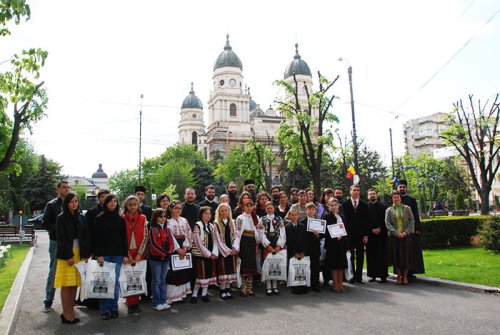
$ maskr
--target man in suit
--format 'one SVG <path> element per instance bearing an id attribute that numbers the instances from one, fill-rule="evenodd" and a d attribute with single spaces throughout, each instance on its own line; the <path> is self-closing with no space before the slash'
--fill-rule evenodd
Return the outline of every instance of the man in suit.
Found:
<path id="1" fill-rule="evenodd" d="M 213 185 L 209 185 L 205 187 L 205 199 L 199 203 L 200 207 L 207 206 L 211 208 L 211 217 L 210 221 L 213 222 L 215 215 L 216 210 L 219 205 L 219 204 L 215 199 L 215 188 Z"/>
<path id="2" fill-rule="evenodd" d="M 401 195 L 402 203 L 410 207 L 415 220 L 415 226 L 414 233 L 411 235 L 412 239 L 412 243 L 414 262 L 414 269 L 410 269 L 409 274 L 409 278 L 415 278 L 414 274 L 421 274 L 425 273 L 424 261 L 422 252 L 421 239 L 422 226 L 421 225 L 417 201 L 415 198 L 408 195 L 407 182 L 406 180 L 399 180 L 398 182 L 397 189 Z"/>
<path id="3" fill-rule="evenodd" d="M 141 186 L 140 185 L 135 187 L 135 195 L 139 200 L 141 205 L 140 206 L 141 213 L 146 216 L 146 220 L 149 222 L 151 220 L 152 212 L 152 208 L 146 204 L 145 205 L 146 189 L 144 186 Z"/>
<path id="4" fill-rule="evenodd" d="M 368 241 L 368 230 L 369 223 L 368 204 L 360 199 L 360 186 L 356 184 L 350 187 L 350 193 L 351 197 L 342 203 L 346 222 L 346 228 L 348 235 L 351 254 L 351 262 L 354 274 L 354 278 L 350 279 L 350 283 L 358 283 L 363 284 L 362 275 L 364 259 L 365 245 Z"/>

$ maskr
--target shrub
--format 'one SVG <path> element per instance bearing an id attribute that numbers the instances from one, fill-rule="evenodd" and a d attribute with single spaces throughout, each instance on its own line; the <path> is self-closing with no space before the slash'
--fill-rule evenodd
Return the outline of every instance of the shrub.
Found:
<path id="1" fill-rule="evenodd" d="M 463 193 L 461 192 L 457 192 L 455 199 L 455 210 L 462 210 L 466 208 L 465 205 L 465 198 Z"/>
<path id="2" fill-rule="evenodd" d="M 496 253 L 500 252 L 500 217 L 492 217 L 484 222 L 483 222 L 479 230 L 479 234 L 481 242 L 485 249 L 490 250 Z"/>
<path id="3" fill-rule="evenodd" d="M 431 249 L 434 248 L 444 248 L 470 245 L 472 236 L 477 235 L 478 228 L 481 224 L 483 222 L 491 218 L 488 216 L 476 216 L 458 217 L 436 217 L 435 218 L 422 220 L 422 247 Z"/>

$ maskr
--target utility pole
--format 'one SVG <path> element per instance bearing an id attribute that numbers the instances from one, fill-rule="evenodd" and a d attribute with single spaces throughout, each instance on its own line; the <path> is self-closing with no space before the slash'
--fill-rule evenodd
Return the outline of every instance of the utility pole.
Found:
<path id="1" fill-rule="evenodd" d="M 394 159 L 393 148 L 392 129 L 393 128 L 389 128 L 390 142 L 391 158 L 392 172 L 392 176 L 394 179 L 395 175 Z"/>
<path id="2" fill-rule="evenodd" d="M 139 155 L 138 174 L 138 185 L 142 184 L 141 183 L 141 166 L 142 152 L 141 154 L 142 146 L 142 118 L 143 98 L 143 94 L 141 94 L 140 97 L 141 101 L 140 102 L 140 120 L 139 139 Z"/>
<path id="3" fill-rule="evenodd" d="M 352 122 L 352 132 L 354 151 L 354 167 L 355 171 L 359 174 L 358 167 L 358 148 L 357 143 L 356 124 L 355 119 L 354 100 L 353 96 L 352 75 L 352 68 L 350 65 L 348 68 L 348 73 L 350 89 L 351 104 Z"/>

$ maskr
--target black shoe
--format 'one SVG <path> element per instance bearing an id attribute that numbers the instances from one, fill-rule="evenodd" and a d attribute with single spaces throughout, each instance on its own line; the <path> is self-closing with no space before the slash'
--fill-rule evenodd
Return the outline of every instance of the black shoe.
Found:
<path id="1" fill-rule="evenodd" d="M 379 282 L 380 283 L 387 283 L 387 279 L 385 278 L 381 278 Z"/>
<path id="2" fill-rule="evenodd" d="M 322 291 L 321 290 L 319 287 L 315 287 L 311 289 L 313 290 L 311 291 L 318 292 L 318 293 Z"/>
<path id="3" fill-rule="evenodd" d="M 197 297 L 191 297 L 191 304 L 197 304 Z"/>
<path id="4" fill-rule="evenodd" d="M 101 315 L 101 319 L 104 320 L 110 320 L 111 318 L 111 313 L 107 312 L 102 314 Z"/>
<path id="5" fill-rule="evenodd" d="M 73 320 L 69 320 L 65 318 L 63 314 L 60 314 L 61 322 L 64 324 L 76 324 L 81 321 L 80 320 L 79 318 L 74 318 Z"/>
<path id="6" fill-rule="evenodd" d="M 276 288 L 274 289 L 273 290 L 273 294 L 276 295 L 280 295 L 280 291 Z"/>
<path id="7" fill-rule="evenodd" d="M 354 278 L 350 279 L 347 281 L 351 284 L 354 284 L 355 282 Z"/>
<path id="8" fill-rule="evenodd" d="M 120 316 L 119 315 L 118 311 L 112 311 L 111 313 L 111 317 L 112 319 L 116 319 Z"/>
<path id="9" fill-rule="evenodd" d="M 365 284 L 365 282 L 361 279 L 356 279 L 355 282 L 361 284 Z"/>
<path id="10" fill-rule="evenodd" d="M 226 289 L 225 291 L 226 295 L 226 299 L 233 299 L 235 298 L 231 295 L 231 291 L 230 289 Z"/>
<path id="11" fill-rule="evenodd" d="M 128 314 L 136 314 L 140 312 L 140 310 L 138 310 L 138 305 L 129 305 L 128 308 Z"/>
<path id="12" fill-rule="evenodd" d="M 201 297 L 201 300 L 206 303 L 210 302 L 208 295 L 205 295 Z"/>
<path id="13" fill-rule="evenodd" d="M 272 296 L 273 294 L 273 290 L 271 289 L 267 289 L 266 292 L 267 297 L 268 296 Z"/>
<path id="14" fill-rule="evenodd" d="M 377 278 L 373 277 L 369 279 L 369 282 L 374 282 L 377 280 L 375 279 Z"/>

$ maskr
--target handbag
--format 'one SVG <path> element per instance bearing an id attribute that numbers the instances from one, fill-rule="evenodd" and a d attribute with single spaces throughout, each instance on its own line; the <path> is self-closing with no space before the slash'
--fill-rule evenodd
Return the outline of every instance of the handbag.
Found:
<path id="1" fill-rule="evenodd" d="M 289 266 L 287 286 L 289 287 L 298 286 L 310 286 L 311 273 L 310 270 L 310 260 L 309 256 L 305 256 L 299 260 L 294 257 L 291 258 L 289 262 Z"/>
<path id="2" fill-rule="evenodd" d="M 119 280 L 120 286 L 120 292 L 122 297 L 126 297 L 143 294 L 147 295 L 146 273 L 147 267 L 147 261 L 143 260 L 138 262 L 133 266 L 130 264 L 125 264 L 121 267 Z"/>
<path id="3" fill-rule="evenodd" d="M 262 268 L 262 272 L 261 279 L 264 283 L 265 280 L 282 280 L 286 281 L 287 277 L 287 250 L 282 250 L 277 254 L 269 253 L 264 261 Z"/>
<path id="4" fill-rule="evenodd" d="M 115 271 L 116 263 L 104 262 L 101 267 L 95 260 L 89 260 L 87 264 L 86 284 L 86 288 L 87 298 L 104 299 L 114 299 L 115 281 Z"/>

